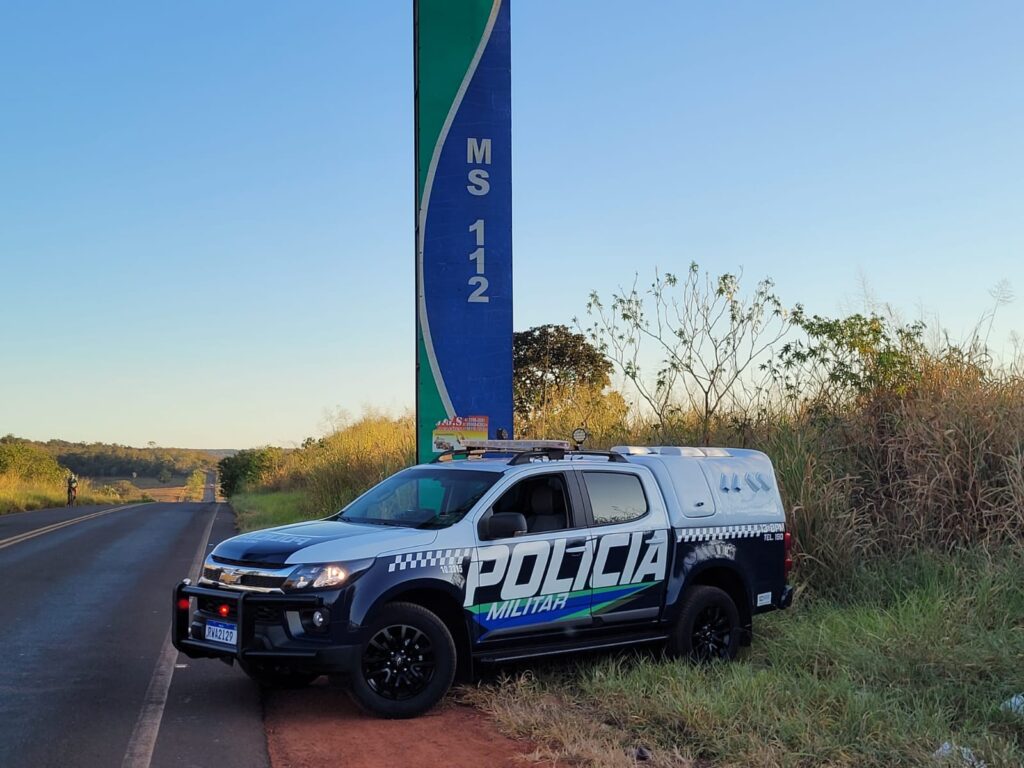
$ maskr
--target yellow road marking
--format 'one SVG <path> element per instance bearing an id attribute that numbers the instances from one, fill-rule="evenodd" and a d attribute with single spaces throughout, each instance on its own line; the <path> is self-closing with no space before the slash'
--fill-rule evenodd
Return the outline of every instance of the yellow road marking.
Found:
<path id="1" fill-rule="evenodd" d="M 99 511 L 57 523 L 0 540 L 0 550 L 8 547 L 65 527 L 92 519 L 118 511 L 140 506 L 140 502 Z"/>

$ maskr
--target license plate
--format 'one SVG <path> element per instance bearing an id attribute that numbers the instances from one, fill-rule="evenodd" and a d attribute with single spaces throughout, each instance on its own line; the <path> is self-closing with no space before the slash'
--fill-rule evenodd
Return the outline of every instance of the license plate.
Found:
<path id="1" fill-rule="evenodd" d="M 237 629 L 235 624 L 216 621 L 208 620 L 205 627 L 205 639 L 216 642 L 232 645 L 236 645 L 237 641 Z"/>

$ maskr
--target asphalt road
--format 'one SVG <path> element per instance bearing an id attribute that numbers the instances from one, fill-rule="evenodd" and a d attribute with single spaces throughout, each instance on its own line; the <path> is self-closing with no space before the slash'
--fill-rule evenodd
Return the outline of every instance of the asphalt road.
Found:
<path id="1" fill-rule="evenodd" d="M 259 688 L 238 670 L 215 660 L 188 660 L 168 646 L 172 588 L 214 544 L 235 533 L 228 505 L 214 503 L 210 486 L 206 503 L 152 503 L 134 506 L 55 509 L 0 516 L 0 764 L 3 768 L 58 766 L 145 768 L 149 766 L 196 766 L 216 768 L 260 768 L 268 764 Z"/>

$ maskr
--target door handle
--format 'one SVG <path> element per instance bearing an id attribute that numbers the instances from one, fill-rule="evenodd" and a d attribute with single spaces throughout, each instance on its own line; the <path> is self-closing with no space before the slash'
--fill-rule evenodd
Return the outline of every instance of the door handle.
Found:
<path id="1" fill-rule="evenodd" d="M 569 554 L 580 554 L 586 552 L 587 539 L 583 538 L 574 539 L 567 542 L 566 547 L 564 551 Z"/>
<path id="2" fill-rule="evenodd" d="M 644 535 L 644 542 L 651 544 L 660 544 L 666 542 L 666 531 L 660 528 L 659 530 L 651 531 Z"/>

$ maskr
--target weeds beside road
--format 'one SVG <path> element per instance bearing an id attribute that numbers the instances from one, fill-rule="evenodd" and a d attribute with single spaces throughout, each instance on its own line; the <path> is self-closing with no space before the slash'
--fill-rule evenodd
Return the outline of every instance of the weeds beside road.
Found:
<path id="1" fill-rule="evenodd" d="M 6 475 L 0 475 L 0 514 L 63 506 L 67 503 L 66 487 L 60 483 L 53 483 L 37 480 L 26 480 Z M 85 505 L 108 504 L 136 499 L 124 499 L 95 488 L 88 480 L 80 480 L 78 488 L 77 504 Z"/>
<path id="2" fill-rule="evenodd" d="M 301 491 L 278 491 L 255 493 L 239 493 L 231 497 L 231 503 L 236 515 L 236 523 L 240 531 L 245 532 L 311 519 L 314 515 L 307 495 Z"/>
<path id="3" fill-rule="evenodd" d="M 69 472 L 42 448 L 37 445 L 11 437 L 0 438 L 0 514 L 63 506 L 67 503 L 67 479 Z M 123 502 L 148 500 L 148 496 L 126 480 L 105 483 L 100 485 L 85 478 L 79 478 L 76 503 L 85 505 L 108 504 Z"/>

